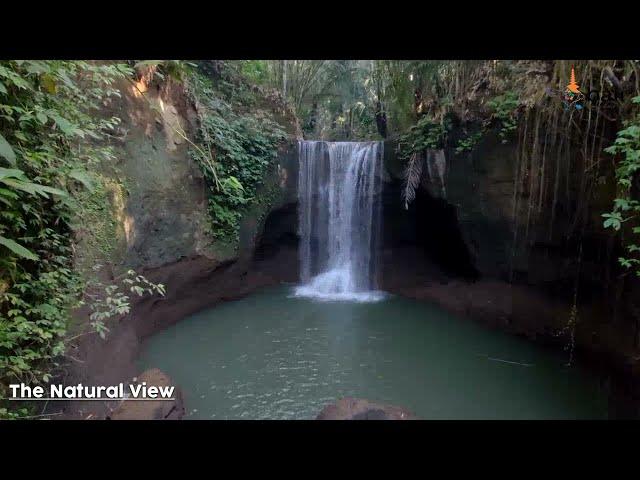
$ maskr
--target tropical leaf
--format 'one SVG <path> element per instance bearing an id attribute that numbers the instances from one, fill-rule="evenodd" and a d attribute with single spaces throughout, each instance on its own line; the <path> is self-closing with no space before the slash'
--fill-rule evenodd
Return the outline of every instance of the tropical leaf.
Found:
<path id="1" fill-rule="evenodd" d="M 0 156 L 4 157 L 13 167 L 16 163 L 16 157 L 14 152 L 10 144 L 6 140 L 0 133 Z"/>
<path id="2" fill-rule="evenodd" d="M 0 182 L 17 190 L 23 191 L 33 195 L 39 195 L 45 198 L 49 198 L 47 194 L 51 194 L 63 197 L 67 196 L 66 192 L 56 188 L 34 183 L 29 181 L 24 172 L 18 169 L 8 169 L 0 167 Z"/>
<path id="3" fill-rule="evenodd" d="M 4 179 L 5 178 L 13 178 L 23 180 L 27 179 L 26 178 L 23 171 L 18 169 L 9 169 L 1 167 L 0 168 L 0 180 Z"/>
<path id="4" fill-rule="evenodd" d="M 70 135 L 74 134 L 76 129 L 74 127 L 69 121 L 62 117 L 58 115 L 51 115 L 56 124 L 65 135 Z"/>
<path id="5" fill-rule="evenodd" d="M 38 188 L 37 187 L 38 193 L 44 192 L 48 193 L 61 197 L 66 197 L 67 193 L 62 190 L 52 187 L 41 185 L 35 184 Z"/>
<path id="6" fill-rule="evenodd" d="M 27 259 L 34 260 L 38 260 L 38 256 L 23 246 L 14 241 L 3 236 L 0 236 L 0 245 L 2 245 L 9 249 L 19 256 Z"/>
<path id="7" fill-rule="evenodd" d="M 0 188 L 0 197 L 2 196 L 7 197 L 12 199 L 16 199 L 19 197 L 18 196 L 14 191 L 3 188 Z"/>

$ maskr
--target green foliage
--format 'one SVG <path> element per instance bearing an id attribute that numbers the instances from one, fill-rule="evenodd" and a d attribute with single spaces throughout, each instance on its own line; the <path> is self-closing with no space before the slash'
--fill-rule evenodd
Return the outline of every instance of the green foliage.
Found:
<path id="1" fill-rule="evenodd" d="M 269 80 L 269 68 L 268 61 L 264 60 L 241 60 L 239 63 L 239 73 L 251 82 L 258 85 L 266 84 Z"/>
<path id="2" fill-rule="evenodd" d="M 491 106 L 501 126 L 505 143 L 515 128 L 515 110 L 518 105 L 519 96 L 507 89 L 512 88 L 520 94 L 518 83 L 514 84 L 516 64 L 512 61 L 452 60 L 270 60 L 226 62 L 236 64 L 239 71 L 254 82 L 277 89 L 295 110 L 305 134 L 309 138 L 340 140 L 356 140 L 390 138 L 405 133 L 421 116 L 426 115 L 437 123 L 448 115 L 455 114 L 464 121 L 474 120 L 480 111 L 482 116 L 487 113 L 482 107 L 487 99 L 494 97 Z"/>
<path id="3" fill-rule="evenodd" d="M 509 139 L 515 131 L 517 127 L 517 118 L 516 116 L 519 103 L 517 94 L 512 91 L 508 91 L 503 94 L 497 96 L 486 103 L 493 113 L 493 118 L 499 121 L 501 125 L 499 133 L 502 143 L 508 143 Z"/>
<path id="4" fill-rule="evenodd" d="M 380 138 L 375 121 L 376 104 L 375 85 L 372 81 L 369 62 L 353 60 L 323 61 L 322 67 L 316 75 L 316 80 L 307 93 L 296 105 L 298 115 L 303 119 L 303 129 L 308 138 L 329 138 L 337 140 L 360 140 Z"/>
<path id="5" fill-rule="evenodd" d="M 440 122 L 435 122 L 425 115 L 421 117 L 419 121 L 404 134 L 399 137 L 397 149 L 398 153 L 398 158 L 405 161 L 404 172 L 404 186 L 402 192 L 402 198 L 406 210 L 415 197 L 415 191 L 418 187 L 422 174 L 423 158 L 427 149 L 439 149 L 444 148 L 446 141 L 446 135 L 450 127 L 450 123 L 446 121 Z"/>
<path id="6" fill-rule="evenodd" d="M 472 151 L 473 149 L 481 139 L 483 134 L 482 132 L 476 132 L 468 136 L 459 140 L 455 150 L 455 154 L 460 154 L 466 152 Z"/>
<path id="7" fill-rule="evenodd" d="M 235 67 L 238 73 L 251 83 L 269 87 L 280 94 L 295 111 L 296 115 L 300 118 L 303 131 L 309 138 L 326 138 L 346 140 L 353 139 L 357 140 L 379 138 L 375 121 L 378 82 L 373 78 L 373 68 L 374 62 L 358 60 L 245 60 L 224 62 Z"/>
<path id="8" fill-rule="evenodd" d="M 626 239 L 624 247 L 628 254 L 618 259 L 619 263 L 625 268 L 632 270 L 640 277 L 640 234 L 640 228 L 637 221 L 640 214 L 640 201 L 634 198 L 633 182 L 640 170 L 640 115 L 636 115 L 635 119 L 625 122 L 625 128 L 617 132 L 617 137 L 613 145 L 604 150 L 609 153 L 622 156 L 616 168 L 616 177 L 619 189 L 619 197 L 614 200 L 614 208 L 612 212 L 603 214 L 604 219 L 603 226 L 618 231 L 622 229 L 624 223 L 632 221 L 631 234 L 631 240 Z M 640 104 L 640 96 L 633 97 L 633 103 Z"/>
<path id="9" fill-rule="evenodd" d="M 405 133 L 399 137 L 398 146 L 400 157 L 404 159 L 409 158 L 412 154 L 424 151 L 428 149 L 438 149 L 443 148 L 445 144 L 446 134 L 450 127 L 446 122 L 439 123 L 430 119 L 424 115 L 420 120 Z"/>
<path id="10" fill-rule="evenodd" d="M 49 381 L 52 368 L 64 351 L 64 339 L 70 309 L 78 305 L 83 282 L 73 269 L 72 217 L 80 210 L 77 200 L 89 184 L 89 168 L 110 157 L 110 149 L 99 143 L 118 123 L 118 118 L 103 118 L 95 113 L 108 97 L 120 95 L 114 84 L 117 79 L 132 73 L 126 65 L 114 63 L 102 65 L 80 61 L 34 61 L 0 61 L 0 161 L 7 165 L 0 168 L 0 302 L 0 396 L 4 396 L 8 382 L 24 381 L 31 384 Z"/>
<path id="11" fill-rule="evenodd" d="M 9 410 L 6 408 L 0 408 L 0 420 L 15 420 L 23 418 L 29 415 L 30 411 L 26 408 L 21 408 L 14 410 Z"/>
<path id="12" fill-rule="evenodd" d="M 451 96 L 443 87 L 446 74 L 444 67 L 451 62 L 435 61 L 378 60 L 374 66 L 374 75 L 377 79 L 378 84 L 376 96 L 384 105 L 386 110 L 389 114 L 389 119 L 394 130 L 401 134 L 406 131 L 415 123 L 417 115 L 427 115 L 432 119 L 442 119 L 442 103 L 451 103 Z M 423 110 L 418 97 L 436 99 L 433 111 Z"/>
<path id="13" fill-rule="evenodd" d="M 213 224 L 212 232 L 215 238 L 233 242 L 237 241 L 239 232 L 239 223 L 246 206 L 253 201 L 258 187 L 262 182 L 266 172 L 276 156 L 278 146 L 285 137 L 285 133 L 277 123 L 263 110 L 245 111 L 237 97 L 232 98 L 222 90 L 214 87 L 213 83 L 201 74 L 194 71 L 189 77 L 188 90 L 199 106 L 200 126 L 197 141 L 199 148 L 191 148 L 191 155 L 202 168 L 210 188 L 209 209 Z M 242 89 L 242 84 L 237 82 L 238 89 Z M 253 93 L 245 90 L 245 96 Z M 211 158 L 216 160 L 212 166 Z"/>
<path id="14" fill-rule="evenodd" d="M 109 330 L 105 323 L 108 319 L 129 313 L 131 307 L 129 294 L 134 293 L 140 297 L 146 294 L 152 295 L 157 294 L 164 296 L 166 291 L 165 286 L 161 284 L 155 284 L 133 270 L 128 270 L 124 277 L 115 282 L 105 283 L 94 280 L 89 281 L 85 288 L 83 304 L 88 304 L 91 310 L 90 318 L 93 329 L 104 339 Z M 99 264 L 93 267 L 96 272 L 103 267 Z"/>
<path id="15" fill-rule="evenodd" d="M 0 156 L 4 157 L 8 161 L 11 166 L 15 165 L 16 161 L 16 157 L 14 152 L 11 146 L 0 133 Z"/>

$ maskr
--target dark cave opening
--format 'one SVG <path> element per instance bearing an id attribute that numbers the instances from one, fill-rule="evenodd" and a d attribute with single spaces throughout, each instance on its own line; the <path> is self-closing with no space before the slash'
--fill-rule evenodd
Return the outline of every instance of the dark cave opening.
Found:
<path id="1" fill-rule="evenodd" d="M 256 247 L 253 258 L 253 269 L 285 282 L 296 282 L 298 278 L 298 247 L 299 239 L 297 233 L 297 203 L 289 203 L 269 213 L 265 221 L 264 226 Z"/>
<path id="2" fill-rule="evenodd" d="M 410 269 L 429 280 L 444 280 L 448 277 L 455 277 L 467 280 L 477 280 L 479 273 L 462 235 L 458 221 L 456 207 L 444 199 L 434 197 L 422 189 L 417 189 L 414 201 L 409 204 L 409 208 L 405 209 L 401 197 L 401 182 L 393 182 L 386 185 L 383 191 L 383 262 L 387 274 L 393 269 Z"/>
<path id="3" fill-rule="evenodd" d="M 270 213 L 265 220 L 263 230 L 255 251 L 254 259 L 258 261 L 267 259 L 273 257 L 283 248 L 290 249 L 297 249 L 299 239 L 297 233 L 297 203 L 291 203 L 283 206 Z"/>

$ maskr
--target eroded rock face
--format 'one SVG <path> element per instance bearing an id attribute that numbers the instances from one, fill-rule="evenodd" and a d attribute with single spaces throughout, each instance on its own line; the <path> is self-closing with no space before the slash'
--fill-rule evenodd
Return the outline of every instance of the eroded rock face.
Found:
<path id="1" fill-rule="evenodd" d="M 506 279 L 509 275 L 514 253 L 512 247 L 514 232 L 518 220 L 513 211 L 513 190 L 516 167 L 515 157 L 517 150 L 514 146 L 501 144 L 495 135 L 491 134 L 471 153 L 457 154 L 450 148 L 443 150 L 429 150 L 425 155 L 421 180 L 415 200 L 406 212 L 399 210 L 393 212 L 395 216 L 408 218 L 409 223 L 415 223 L 417 229 L 424 225 L 427 230 L 426 239 L 436 234 L 444 227 L 440 213 L 448 209 L 465 253 L 473 267 L 480 275 Z M 391 179 L 386 188 L 392 197 L 386 201 L 400 204 L 398 187 L 403 184 L 404 163 L 397 155 L 395 142 L 385 142 L 385 167 Z M 437 257 L 442 257 L 441 252 L 435 252 Z"/>
<path id="2" fill-rule="evenodd" d="M 374 403 L 367 400 L 349 397 L 345 397 L 332 404 L 326 406 L 316 418 L 316 420 L 417 420 L 418 418 L 408 411 L 400 407 Z"/>
<path id="3" fill-rule="evenodd" d="M 239 252 L 232 246 L 218 245 L 210 233 L 211 218 L 208 212 L 208 189 L 202 171 L 190 154 L 190 146 L 185 137 L 193 139 L 197 136 L 199 120 L 196 106 L 191 102 L 182 84 L 169 79 L 158 84 L 141 80 L 135 85 L 124 80 L 118 84 L 121 95 L 112 99 L 104 108 L 105 117 L 116 116 L 122 120 L 112 144 L 117 168 L 117 175 L 109 170 L 103 173 L 108 176 L 117 176 L 122 185 L 121 197 L 118 203 L 118 218 L 114 218 L 120 237 L 112 240 L 116 247 L 112 259 L 118 267 L 140 269 L 157 268 L 185 258 L 203 256 L 219 263 L 251 255 L 266 216 L 269 212 L 295 200 L 297 176 L 297 149 L 296 140 L 299 128 L 295 116 L 281 108 L 276 100 L 264 98 L 260 107 L 272 111 L 291 135 L 280 147 L 277 157 L 267 173 L 255 197 L 262 199 L 243 213 L 240 229 Z"/>
<path id="4" fill-rule="evenodd" d="M 435 302 L 449 310 L 493 326 L 553 344 L 573 342 L 580 351 L 602 354 L 622 371 L 638 369 L 637 323 L 639 308 L 638 284 L 619 276 L 614 266 L 617 248 L 613 238 L 602 227 L 601 212 L 609 211 L 612 200 L 612 172 L 604 167 L 588 201 L 579 196 L 583 173 L 580 168 L 547 169 L 543 183 L 538 168 L 528 167 L 516 138 L 504 145 L 495 131 L 488 131 L 471 152 L 460 153 L 448 146 L 444 160 L 431 156 L 423 169 L 422 181 L 407 211 L 400 201 L 404 163 L 398 156 L 394 141 L 385 142 L 385 168 L 390 178 L 383 190 L 385 249 L 382 253 L 382 288 L 390 292 Z M 575 295 L 579 319 L 571 341 L 566 336 Z M 546 153 L 546 165 L 565 165 L 567 160 L 551 148 Z M 439 268 L 430 268 L 430 261 Z"/>
<path id="5" fill-rule="evenodd" d="M 185 412 L 182 396 L 180 389 L 177 386 L 174 391 L 174 396 L 175 400 L 139 401 L 124 400 L 116 410 L 107 418 L 113 420 L 181 420 Z M 152 386 L 165 387 L 174 386 L 170 377 L 158 369 L 154 368 L 143 372 L 137 379 L 138 384 L 146 382 L 147 387 Z"/>
<path id="6" fill-rule="evenodd" d="M 120 238 L 113 240 L 116 246 L 111 262 L 136 269 L 157 267 L 181 258 L 201 254 L 210 255 L 211 240 L 207 232 L 207 191 L 202 171 L 189 154 L 189 145 L 180 132 L 190 138 L 194 138 L 198 123 L 196 110 L 187 97 L 181 84 L 170 79 L 160 85 L 143 79 L 135 84 L 124 80 L 117 84 L 121 96 L 113 97 L 104 107 L 104 116 L 115 116 L 121 119 L 116 135 L 111 142 L 117 172 L 101 167 L 104 175 L 115 178 L 123 187 L 117 218 L 113 218 Z"/>

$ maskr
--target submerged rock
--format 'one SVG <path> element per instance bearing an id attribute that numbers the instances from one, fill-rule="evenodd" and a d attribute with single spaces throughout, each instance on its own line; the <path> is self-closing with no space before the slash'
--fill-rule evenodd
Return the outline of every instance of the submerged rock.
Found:
<path id="1" fill-rule="evenodd" d="M 181 391 L 177 387 L 174 392 L 174 400 L 168 401 L 169 400 L 136 401 L 124 400 L 120 405 L 108 418 L 112 420 L 181 420 L 185 412 Z M 145 381 L 148 387 L 152 386 L 165 387 L 172 386 L 172 381 L 169 376 L 164 373 L 157 368 L 153 368 L 142 373 L 137 379 L 138 385 Z"/>
<path id="2" fill-rule="evenodd" d="M 410 412 L 400 407 L 374 403 L 365 399 L 361 399 L 346 397 L 324 407 L 315 420 L 417 420 L 418 418 Z"/>

